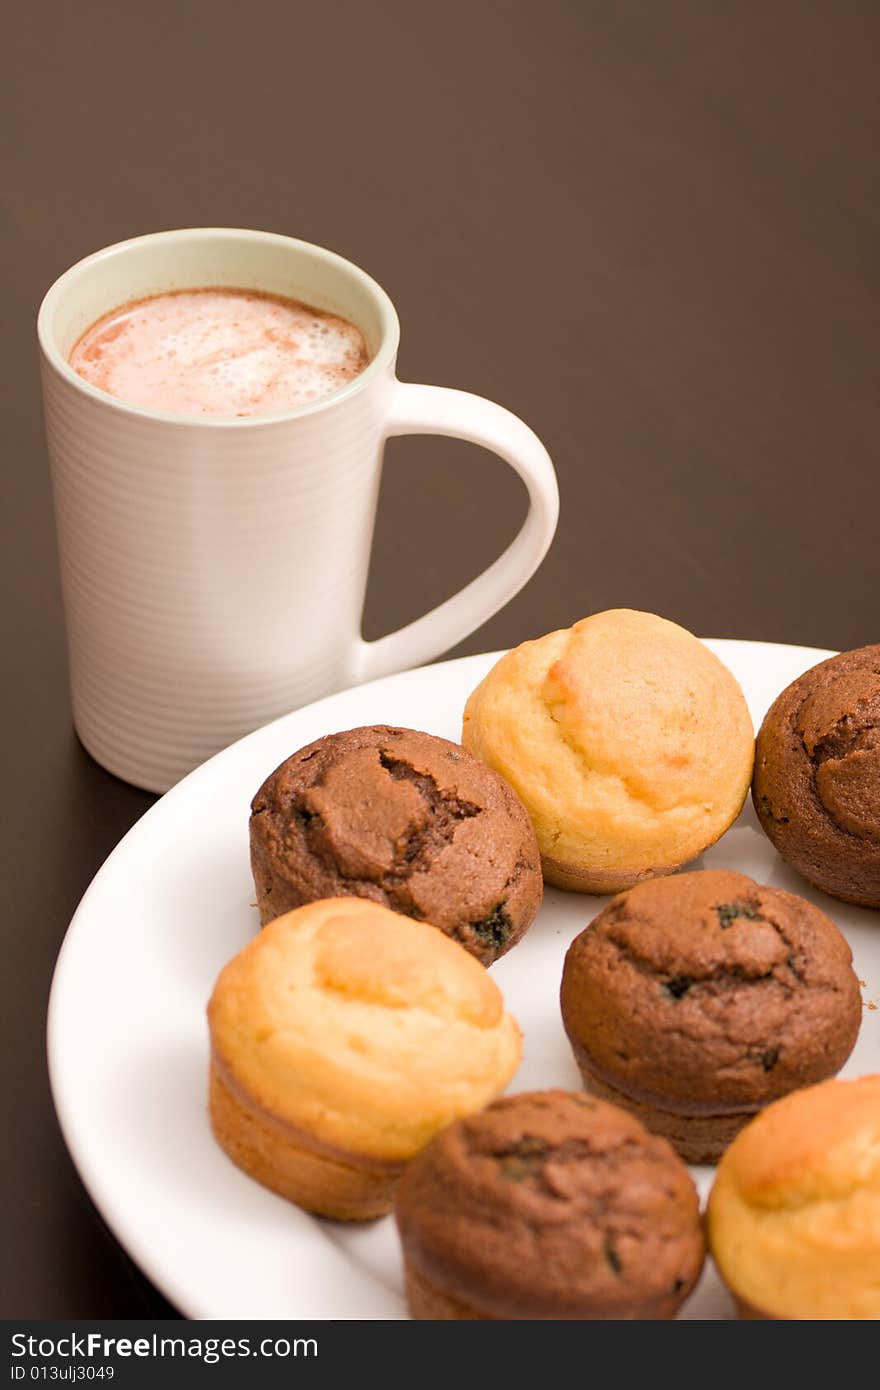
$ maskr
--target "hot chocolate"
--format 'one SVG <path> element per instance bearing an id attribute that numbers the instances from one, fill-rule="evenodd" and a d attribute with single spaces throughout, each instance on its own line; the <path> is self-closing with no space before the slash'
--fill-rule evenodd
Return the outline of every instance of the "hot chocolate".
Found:
<path id="1" fill-rule="evenodd" d="M 88 383 L 133 405 L 179 414 L 224 417 L 244 417 L 297 408 L 328 396 L 359 374 L 369 361 L 362 333 L 349 321 L 287 298 L 242 289 L 208 288 L 170 292 L 126 304 L 103 316 L 79 339 L 70 356 L 70 366 Z"/>

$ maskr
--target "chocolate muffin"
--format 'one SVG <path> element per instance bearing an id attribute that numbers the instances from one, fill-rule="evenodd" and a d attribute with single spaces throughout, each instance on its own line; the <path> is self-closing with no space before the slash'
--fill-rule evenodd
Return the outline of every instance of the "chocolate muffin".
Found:
<path id="1" fill-rule="evenodd" d="M 842 653 L 813 667 L 784 690 L 768 711 L 758 736 L 752 796 L 761 825 L 781 856 L 813 884 L 839 899 L 874 908 L 880 907 L 880 644 Z"/>
<path id="2" fill-rule="evenodd" d="M 833 922 L 810 903 L 731 871 L 700 871 L 645 883 L 617 896 L 573 942 L 565 959 L 561 993 L 562 1018 L 587 1089 L 627 1107 L 653 1131 L 666 1136 L 688 1162 L 715 1162 L 745 1123 L 763 1106 L 793 1090 L 832 1077 L 845 1062 L 855 1043 L 861 1020 L 861 997 L 849 946 Z"/>
<path id="3" fill-rule="evenodd" d="M 543 885 L 536 837 L 525 808 L 503 778 L 457 745 L 429 734 L 385 726 L 369 726 L 327 736 L 294 753 L 268 778 L 253 799 L 250 823 L 251 860 L 262 923 L 316 899 L 346 895 L 363 897 L 441 929 L 487 966 L 517 943 L 533 920 L 542 899 Z"/>
<path id="4" fill-rule="evenodd" d="M 705 1255 L 697 1194 L 687 1170 L 665 1141 L 648 1133 L 632 1115 L 592 1097 L 556 1090 L 507 1097 L 444 1130 L 410 1163 L 397 1193 L 396 1216 L 404 1257 L 407 1295 L 412 1316 L 421 1319 L 657 1319 L 673 1317 L 698 1281 Z"/>

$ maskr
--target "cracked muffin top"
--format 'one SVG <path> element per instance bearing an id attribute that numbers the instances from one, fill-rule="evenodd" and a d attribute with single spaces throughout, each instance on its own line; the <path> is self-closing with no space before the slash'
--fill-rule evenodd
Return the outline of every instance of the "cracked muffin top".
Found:
<path id="1" fill-rule="evenodd" d="M 464 710 L 463 744 L 504 776 L 524 802 L 535 826 L 547 881 L 561 887 L 596 893 L 617 892 L 644 878 L 678 869 L 716 841 L 739 814 L 750 784 L 755 746 L 747 701 L 732 674 L 710 650 L 686 629 L 653 614 L 613 609 L 524 644 L 502 657 L 471 695 Z"/>
<path id="2" fill-rule="evenodd" d="M 854 1046 L 861 1020 L 861 997 L 848 944 L 831 919 L 807 901 L 732 871 L 700 871 L 642 884 L 615 898 L 576 939 L 566 955 L 561 992 L 562 1018 L 577 1055 L 579 1048 L 591 1070 L 627 1097 L 688 1113 L 752 1110 L 796 1088 L 826 1079 L 842 1066 Z"/>
<path id="3" fill-rule="evenodd" d="M 487 1103 L 504 1089 L 520 1062 L 521 1040 L 517 1023 L 505 1009 L 501 992 L 486 971 L 460 947 L 425 924 L 408 922 L 379 905 L 348 897 L 309 904 L 272 922 L 226 965 L 216 983 L 208 1009 L 213 1061 L 227 1085 L 256 1104 L 263 1115 L 306 1133 L 331 1151 L 396 1162 L 409 1159 L 438 1129 Z"/>
<path id="4" fill-rule="evenodd" d="M 880 645 L 845 652 L 813 667 L 782 692 L 765 717 L 757 740 L 753 799 L 762 827 L 781 855 L 808 880 L 834 896 L 866 906 L 880 908 Z"/>
<path id="5" fill-rule="evenodd" d="M 552 1090 L 506 1097 L 440 1133 L 407 1169 L 398 1193 L 396 1215 L 406 1261 L 437 1288 L 495 1318 L 603 1318 L 671 1316 L 696 1283 L 705 1257 L 697 1194 L 686 1167 L 664 1139 L 649 1134 L 637 1119 L 617 1107 L 581 1094 Z"/>
<path id="6" fill-rule="evenodd" d="M 251 860 L 262 923 L 316 899 L 345 895 L 367 898 L 399 913 L 437 926 L 487 966 L 518 942 L 540 906 L 543 887 L 536 837 L 524 806 L 500 776 L 456 744 L 428 734 L 389 726 L 369 726 L 327 736 L 294 753 L 266 780 L 252 801 L 250 825 Z"/>

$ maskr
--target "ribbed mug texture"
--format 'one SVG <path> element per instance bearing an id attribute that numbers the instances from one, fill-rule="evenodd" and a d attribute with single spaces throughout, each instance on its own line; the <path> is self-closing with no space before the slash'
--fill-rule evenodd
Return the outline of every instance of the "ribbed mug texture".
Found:
<path id="1" fill-rule="evenodd" d="M 177 423 L 114 409 L 84 394 L 44 361 L 44 393 L 70 657 L 74 720 L 85 747 L 108 769 L 147 789 L 163 790 L 220 748 L 278 715 L 354 680 L 349 664 L 358 637 L 380 474 L 384 422 L 394 377 L 391 368 L 367 388 L 312 414 L 229 429 Z"/>

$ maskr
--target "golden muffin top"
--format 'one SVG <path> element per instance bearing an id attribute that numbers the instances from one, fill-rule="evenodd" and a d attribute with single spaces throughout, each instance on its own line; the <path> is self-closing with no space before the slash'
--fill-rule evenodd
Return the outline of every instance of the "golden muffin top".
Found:
<path id="1" fill-rule="evenodd" d="M 330 1148 L 393 1161 L 408 1159 L 441 1127 L 482 1106 L 504 1089 L 520 1062 L 521 1033 L 489 973 L 467 951 L 433 927 L 357 897 L 320 900 L 271 921 L 220 973 L 208 1009 L 213 1056 L 225 1079 L 253 1104 Z"/>
<path id="2" fill-rule="evenodd" d="M 752 775 L 753 731 L 746 701 L 733 675 L 705 645 L 680 626 L 654 615 L 623 609 L 604 612 L 515 648 L 497 663 L 467 701 L 462 742 L 509 781 L 530 810 L 543 856 L 563 864 L 587 863 L 607 872 L 676 865 L 694 856 L 721 834 L 740 809 Z"/>
<path id="3" fill-rule="evenodd" d="M 726 1282 L 741 1297 L 766 1314 L 795 1319 L 880 1319 L 880 1073 L 853 1080 L 832 1080 L 796 1092 L 770 1105 L 741 1132 L 721 1160 L 707 1209 L 712 1251 Z"/>

